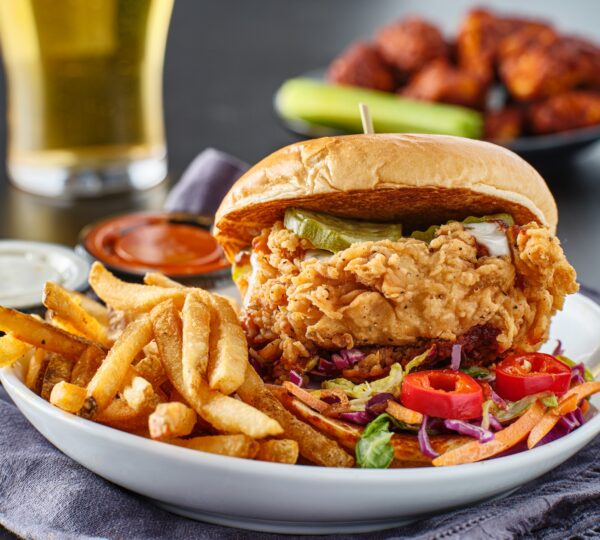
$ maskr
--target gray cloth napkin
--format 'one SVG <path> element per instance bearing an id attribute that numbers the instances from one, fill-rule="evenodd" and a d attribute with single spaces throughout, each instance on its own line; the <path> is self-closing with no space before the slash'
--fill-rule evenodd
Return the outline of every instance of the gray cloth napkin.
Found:
<path id="1" fill-rule="evenodd" d="M 209 540 L 219 538 L 267 538 L 275 535 L 246 532 L 182 518 L 155 507 L 152 503 L 110 483 L 80 466 L 56 449 L 31 427 L 0 387 L 0 524 L 21 537 L 36 539 L 137 539 L 144 540 L 186 538 Z M 415 538 L 424 539 L 485 538 L 493 539 L 526 538 L 564 539 L 575 536 L 589 538 L 600 538 L 600 437 L 576 456 L 546 476 L 529 484 L 505 498 L 438 515 L 400 528 L 357 536 L 362 539 Z"/>
<path id="2" fill-rule="evenodd" d="M 231 186 L 248 168 L 247 164 L 225 153 L 212 148 L 208 148 L 198 155 L 187 168 L 178 182 L 173 188 L 169 194 L 164 205 L 165 210 L 171 212 L 183 212 L 192 214 L 211 215 L 215 213 L 221 201 Z"/>

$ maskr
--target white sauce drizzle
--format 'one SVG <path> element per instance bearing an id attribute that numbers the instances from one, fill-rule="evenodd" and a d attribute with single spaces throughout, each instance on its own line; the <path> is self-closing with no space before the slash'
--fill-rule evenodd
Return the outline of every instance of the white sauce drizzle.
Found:
<path id="1" fill-rule="evenodd" d="M 510 256 L 510 250 L 507 237 L 505 232 L 496 222 L 482 222 L 480 223 L 473 223 L 465 224 L 464 228 L 471 233 L 478 243 L 487 248 L 490 256 Z"/>

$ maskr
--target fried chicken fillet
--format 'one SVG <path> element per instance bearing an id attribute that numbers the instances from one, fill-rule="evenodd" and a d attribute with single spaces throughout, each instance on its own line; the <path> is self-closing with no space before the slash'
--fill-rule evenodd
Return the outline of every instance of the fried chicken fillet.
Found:
<path id="1" fill-rule="evenodd" d="M 577 290 L 576 276 L 554 234 L 557 219 L 554 201 L 541 177 L 531 167 L 509 151 L 491 144 L 452 137 L 420 135 L 362 135 L 319 139 L 287 147 L 264 160 L 243 176 L 225 199 L 217 215 L 216 234 L 234 265 L 243 301 L 242 318 L 254 356 L 263 364 L 266 379 L 287 380 L 290 370 L 309 374 L 320 361 L 345 350 L 359 350 L 360 361 L 340 368 L 339 375 L 357 382 L 383 377 L 394 363 L 405 364 L 427 350 L 427 358 L 420 368 L 448 363 L 453 344 L 460 343 L 466 365 L 485 365 L 514 350 L 535 351 L 547 338 L 551 316 L 563 306 L 565 296 Z M 349 239 L 342 249 L 332 248 L 331 239 L 340 233 L 326 220 L 329 214 L 352 221 Z M 296 228 L 287 216 L 301 207 L 310 215 L 323 216 L 323 226 Z M 379 224 L 379 238 L 361 239 L 363 228 Z M 500 212 L 512 215 L 511 224 L 498 218 L 464 219 L 470 216 L 483 216 Z M 389 222 L 403 225 L 402 236 L 386 237 Z M 409 232 L 430 225 L 438 225 L 430 234 Z M 483 229 L 494 235 L 494 241 L 480 234 Z"/>

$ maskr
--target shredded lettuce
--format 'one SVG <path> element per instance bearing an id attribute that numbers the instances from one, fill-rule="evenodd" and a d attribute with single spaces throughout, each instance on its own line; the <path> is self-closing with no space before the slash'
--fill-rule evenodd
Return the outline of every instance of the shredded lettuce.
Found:
<path id="1" fill-rule="evenodd" d="M 435 346 L 431 346 L 428 350 L 421 354 L 413 358 L 406 366 L 404 371 L 404 375 L 409 375 L 410 371 L 420 366 L 428 357 L 430 353 L 431 353 Z"/>
<path id="2" fill-rule="evenodd" d="M 482 417 L 481 428 L 485 430 L 489 430 L 490 426 L 490 409 L 494 406 L 494 402 L 490 399 L 483 403 L 482 412 Z"/>
<path id="3" fill-rule="evenodd" d="M 470 367 L 461 368 L 460 371 L 476 379 L 481 379 L 488 380 L 493 378 L 493 374 L 492 371 L 486 368 L 477 366 L 468 366 Z"/>
<path id="4" fill-rule="evenodd" d="M 556 355 L 556 358 L 571 368 L 578 364 L 576 362 L 569 358 L 563 355 Z M 584 378 L 586 382 L 589 382 L 594 381 L 594 377 L 592 373 L 586 368 L 585 369 L 584 374 Z"/>
<path id="5" fill-rule="evenodd" d="M 375 381 L 355 384 L 348 380 L 343 378 L 338 378 L 322 382 L 322 387 L 326 389 L 338 389 L 344 391 L 351 399 L 364 401 L 365 405 L 367 400 L 375 395 L 381 393 L 390 393 L 397 397 L 400 393 L 400 389 L 404 374 L 401 364 L 393 364 L 388 375 Z M 354 406 L 360 405 L 355 402 Z M 360 411 L 365 409 L 356 409 Z"/>
<path id="6" fill-rule="evenodd" d="M 388 414 L 384 413 L 373 420 L 366 426 L 356 446 L 355 451 L 357 465 L 362 468 L 388 468 L 392 462 L 394 455 L 394 451 L 391 444 L 392 432 L 389 430 L 392 419 Z"/>
<path id="7" fill-rule="evenodd" d="M 496 406 L 494 408 L 494 414 L 498 421 L 504 423 L 515 419 L 523 415 L 533 404 L 537 400 L 541 401 L 547 398 L 551 398 L 554 394 L 550 392 L 540 392 L 542 393 L 532 394 L 514 402 L 508 402 L 506 409 L 501 409 Z"/>
<path id="8" fill-rule="evenodd" d="M 551 394 L 550 396 L 546 396 L 541 398 L 540 401 L 543 405 L 550 408 L 554 408 L 558 406 L 558 400 L 555 394 Z"/>

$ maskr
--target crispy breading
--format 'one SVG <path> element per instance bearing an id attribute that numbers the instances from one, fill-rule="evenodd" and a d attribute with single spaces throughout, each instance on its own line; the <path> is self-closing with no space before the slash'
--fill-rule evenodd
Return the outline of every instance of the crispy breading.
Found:
<path id="1" fill-rule="evenodd" d="M 263 251 L 254 251 L 254 269 L 245 299 L 243 317 L 252 344 L 265 344 L 279 337 L 283 356 L 292 361 L 304 359 L 304 364 L 320 349 L 332 350 L 357 346 L 406 346 L 425 339 L 455 341 L 476 326 L 489 324 L 498 329 L 497 341 L 500 352 L 513 348 L 529 351 L 537 349 L 547 335 L 550 317 L 562 304 L 565 295 L 576 291 L 575 272 L 566 259 L 558 241 L 546 229 L 533 224 L 520 228 L 513 246 L 514 265 L 510 257 L 481 257 L 474 237 L 457 222 L 442 226 L 431 244 L 406 237 L 397 242 L 387 241 L 358 243 L 328 259 L 304 258 L 307 243 L 277 223 L 272 230 L 265 230 L 256 245 L 263 245 Z"/>

